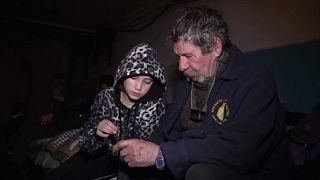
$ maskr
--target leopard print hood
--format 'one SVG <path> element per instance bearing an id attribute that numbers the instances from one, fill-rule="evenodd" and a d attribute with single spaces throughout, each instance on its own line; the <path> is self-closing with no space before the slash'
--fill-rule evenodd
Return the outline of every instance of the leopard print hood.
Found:
<path id="1" fill-rule="evenodd" d="M 122 83 L 124 79 L 129 76 L 140 75 L 148 75 L 154 78 L 155 82 L 149 92 L 144 98 L 147 99 L 154 99 L 158 98 L 163 95 L 164 91 L 165 91 L 166 83 L 164 75 L 164 69 L 163 65 L 159 61 L 158 56 L 155 50 L 151 46 L 146 43 L 141 44 L 137 45 L 131 49 L 131 50 L 121 62 L 117 69 L 115 74 L 113 88 L 117 90 L 120 83 Z"/>

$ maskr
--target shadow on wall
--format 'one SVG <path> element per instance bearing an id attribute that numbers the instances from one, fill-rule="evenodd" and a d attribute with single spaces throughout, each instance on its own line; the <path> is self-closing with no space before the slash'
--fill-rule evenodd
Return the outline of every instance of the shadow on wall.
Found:
<path id="1" fill-rule="evenodd" d="M 246 53 L 250 58 L 258 61 L 265 65 L 273 74 L 277 84 L 280 98 L 288 111 L 309 113 L 320 100 L 320 41 L 315 41 L 306 43 L 287 46 Z"/>

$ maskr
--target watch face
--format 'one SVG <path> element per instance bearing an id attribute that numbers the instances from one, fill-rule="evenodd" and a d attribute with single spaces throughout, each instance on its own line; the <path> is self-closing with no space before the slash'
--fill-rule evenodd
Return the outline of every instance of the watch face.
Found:
<path id="1" fill-rule="evenodd" d="M 162 158 L 158 159 L 157 159 L 155 163 L 155 164 L 158 170 L 159 169 L 164 169 L 165 165 L 164 159 Z"/>

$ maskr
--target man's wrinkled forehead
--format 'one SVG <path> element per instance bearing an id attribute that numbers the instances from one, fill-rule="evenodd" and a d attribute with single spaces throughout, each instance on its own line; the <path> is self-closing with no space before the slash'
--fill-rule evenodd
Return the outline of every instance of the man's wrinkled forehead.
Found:
<path id="1" fill-rule="evenodd" d="M 180 41 L 178 42 L 173 45 L 173 49 L 176 54 L 182 56 L 190 55 L 194 54 L 194 50 L 195 51 L 198 49 L 202 50 L 201 49 L 193 44 L 193 43 L 185 41 Z"/>

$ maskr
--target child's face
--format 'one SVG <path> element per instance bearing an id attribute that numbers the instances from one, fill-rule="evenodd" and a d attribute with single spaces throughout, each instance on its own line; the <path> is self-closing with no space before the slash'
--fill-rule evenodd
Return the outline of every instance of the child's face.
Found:
<path id="1" fill-rule="evenodd" d="M 151 77 L 147 76 L 142 76 L 135 76 L 128 78 L 123 82 L 124 90 L 128 97 L 130 99 L 134 101 L 139 99 L 146 95 L 152 86 L 153 84 L 153 80 Z"/>

